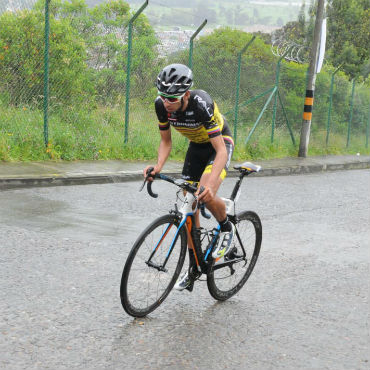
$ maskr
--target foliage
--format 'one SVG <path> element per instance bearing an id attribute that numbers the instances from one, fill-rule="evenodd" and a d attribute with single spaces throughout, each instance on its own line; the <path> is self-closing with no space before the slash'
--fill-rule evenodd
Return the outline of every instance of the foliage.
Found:
<path id="1" fill-rule="evenodd" d="M 366 78 L 370 72 L 370 51 L 369 47 L 370 33 L 370 4 L 368 0 L 329 0 L 326 8 L 327 26 L 326 59 L 335 67 L 342 65 L 341 69 L 352 78 L 359 77 Z M 309 16 L 308 21 L 305 16 L 305 9 L 303 4 L 297 21 L 289 22 L 281 29 L 276 33 L 276 37 L 292 41 L 307 46 L 308 51 L 312 42 L 317 1 L 312 0 L 308 13 Z"/>
<path id="2" fill-rule="evenodd" d="M 50 80 L 51 104 L 55 107 L 73 103 L 84 102 L 90 105 L 100 102 L 107 104 L 118 104 L 122 102 L 122 96 L 126 86 L 127 38 L 127 24 L 132 15 L 128 4 L 121 0 L 112 0 L 89 9 L 84 0 L 70 0 L 72 1 L 52 0 L 50 4 Z M 0 88 L 0 93 L 14 104 L 38 105 L 43 99 L 44 0 L 39 0 L 33 10 L 26 10 L 12 13 L 6 12 L 0 15 L 0 74 L 6 77 Z M 144 16 L 140 16 L 133 25 L 133 44 L 140 47 L 141 58 L 133 59 L 132 66 L 133 79 L 131 83 L 133 90 L 142 93 L 144 85 L 151 83 L 150 71 L 157 56 L 156 47 L 157 41 L 153 30 Z"/>
<path id="3" fill-rule="evenodd" d="M 44 47 L 43 14 L 39 11 L 24 10 L 14 13 L 7 12 L 0 15 L 0 73 L 2 80 L 0 87 L 0 93 L 7 93 L 11 102 L 16 105 L 24 104 L 39 105 L 43 96 L 43 53 Z M 68 20 L 51 18 L 50 22 L 52 30 L 50 37 L 50 86 L 57 86 L 64 82 L 68 81 L 63 90 L 53 91 L 53 96 L 59 103 L 67 103 L 72 95 L 78 101 L 89 89 L 87 67 L 85 60 L 86 56 L 84 41 L 73 28 Z"/>
<path id="4" fill-rule="evenodd" d="M 353 78 L 367 72 L 363 70 L 364 66 L 370 62 L 370 52 L 369 48 L 370 34 L 370 2 L 367 0 L 330 0 L 327 7 L 328 25 L 328 49 L 330 59 L 334 66 L 343 65 L 343 70 Z"/>
<path id="5" fill-rule="evenodd" d="M 216 100 L 221 102 L 230 101 L 234 101 L 237 71 L 238 55 L 239 53 L 251 39 L 252 35 L 245 32 L 228 28 L 216 29 L 212 34 L 200 38 L 195 47 L 193 68 L 196 79 L 196 85 L 209 92 Z M 270 66 L 274 63 L 274 59 L 267 45 L 258 37 L 242 56 L 242 73 L 240 89 L 244 97 L 254 95 L 261 87 L 264 83 L 269 84 L 269 73 L 264 73 L 263 81 L 257 81 L 249 77 L 257 71 L 269 66 L 266 71 L 271 70 Z M 231 106 L 225 102 L 224 106 Z"/>

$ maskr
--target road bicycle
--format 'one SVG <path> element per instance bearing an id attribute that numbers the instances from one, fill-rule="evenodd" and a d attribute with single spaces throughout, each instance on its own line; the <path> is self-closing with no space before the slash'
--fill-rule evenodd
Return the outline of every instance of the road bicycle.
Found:
<path id="1" fill-rule="evenodd" d="M 241 192 L 241 184 L 244 177 L 256 172 L 260 171 L 261 167 L 249 162 L 233 166 L 239 173 L 239 177 L 235 184 L 230 198 L 221 198 L 225 201 L 228 217 L 235 226 L 236 232 L 229 252 L 221 260 L 212 258 L 212 252 L 217 243 L 220 232 L 220 226 L 197 229 L 194 221 L 195 213 L 200 209 L 203 216 L 207 218 L 211 217 L 197 200 L 194 194 L 197 190 L 197 186 L 182 179 L 177 179 L 158 173 L 154 177 L 171 183 L 179 187 L 176 202 L 173 209 L 168 213 L 156 219 L 143 231 L 134 244 L 128 256 L 122 274 L 120 290 L 121 303 L 125 311 L 133 317 L 144 317 L 161 305 L 174 286 L 182 269 L 188 250 L 189 262 L 188 272 L 193 284 L 186 289 L 192 291 L 193 285 L 204 274 L 206 278 L 208 289 L 212 297 L 221 301 L 227 300 L 238 292 L 246 282 L 254 269 L 261 248 L 262 236 L 262 226 L 260 218 L 256 213 L 251 211 L 235 212 L 236 204 Z M 152 182 L 147 182 L 147 191 L 153 198 L 159 196 L 152 191 Z M 145 185 L 148 175 L 143 184 L 141 190 Z M 153 170 L 149 169 L 148 174 Z"/>

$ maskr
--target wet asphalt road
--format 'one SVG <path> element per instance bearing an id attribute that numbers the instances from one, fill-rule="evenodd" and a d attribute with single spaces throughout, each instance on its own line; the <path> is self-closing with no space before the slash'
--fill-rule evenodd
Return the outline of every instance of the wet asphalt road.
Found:
<path id="1" fill-rule="evenodd" d="M 156 182 L 155 188 L 161 195 L 156 201 L 143 193 L 138 193 L 139 182 L 114 184 L 15 190 L 0 192 L 1 287 L 0 312 L 0 368 L 11 369 L 294 369 L 369 369 L 369 345 L 370 170 L 351 171 L 283 177 L 246 178 L 238 208 L 255 210 L 261 216 L 264 232 L 261 254 L 251 278 L 238 295 L 223 303 L 216 303 L 209 294 L 204 281 L 197 284 L 193 292 L 172 292 L 162 306 L 145 319 L 136 320 L 126 315 L 120 306 L 119 289 L 122 268 L 131 245 L 139 231 L 156 216 L 168 210 L 173 202 L 174 186 Z M 220 195 L 229 195 L 235 179 L 225 181 Z"/>

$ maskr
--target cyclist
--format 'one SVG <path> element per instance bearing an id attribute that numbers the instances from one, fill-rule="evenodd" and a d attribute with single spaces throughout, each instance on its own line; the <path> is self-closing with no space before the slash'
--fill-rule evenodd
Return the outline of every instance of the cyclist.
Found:
<path id="1" fill-rule="evenodd" d="M 182 171 L 183 179 L 199 183 L 199 188 L 203 185 L 204 189 L 199 195 L 199 190 L 196 194 L 199 201 L 203 202 L 220 224 L 220 234 L 219 241 L 212 255 L 217 260 L 222 258 L 229 252 L 235 232 L 235 226 L 227 219 L 225 204 L 216 194 L 227 172 L 233 152 L 234 145 L 230 130 L 226 120 L 219 111 L 217 106 L 208 93 L 202 90 L 190 90 L 193 84 L 193 73 L 188 67 L 182 64 L 170 64 L 163 69 L 157 77 L 156 86 L 158 90 L 158 96 L 155 101 L 155 108 L 158 119 L 161 139 L 158 150 L 158 158 L 151 175 L 160 173 L 171 151 L 172 146 L 171 133 L 171 126 L 190 140 Z M 174 289 L 182 290 L 192 285 L 192 281 L 187 272 L 179 278 Z M 195 219 L 196 227 L 200 228 L 199 212 Z M 149 165 L 144 170 L 144 177 L 149 168 L 154 166 Z"/>

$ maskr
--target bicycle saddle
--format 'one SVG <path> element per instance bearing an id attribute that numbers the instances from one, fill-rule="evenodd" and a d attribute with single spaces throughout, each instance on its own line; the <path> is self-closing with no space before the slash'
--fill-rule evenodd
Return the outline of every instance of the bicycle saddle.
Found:
<path id="1" fill-rule="evenodd" d="M 241 170 L 245 170 L 249 172 L 250 173 L 254 172 L 258 172 L 261 170 L 261 166 L 253 164 L 254 163 L 248 162 L 243 162 L 245 163 L 235 165 L 233 168 L 240 171 Z"/>

